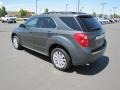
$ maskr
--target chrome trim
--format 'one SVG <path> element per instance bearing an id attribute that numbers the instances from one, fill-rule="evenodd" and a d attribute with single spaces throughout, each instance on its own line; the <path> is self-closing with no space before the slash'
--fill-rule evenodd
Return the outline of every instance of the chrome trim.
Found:
<path id="1" fill-rule="evenodd" d="M 44 55 L 46 56 L 50 56 L 46 54 L 37 50 L 27 47 L 28 46 L 22 46 L 24 47 L 31 50 Z"/>
<path id="2" fill-rule="evenodd" d="M 98 51 L 91 53 L 94 55 L 98 54 L 105 51 L 105 47 L 104 49 L 102 49 Z"/>

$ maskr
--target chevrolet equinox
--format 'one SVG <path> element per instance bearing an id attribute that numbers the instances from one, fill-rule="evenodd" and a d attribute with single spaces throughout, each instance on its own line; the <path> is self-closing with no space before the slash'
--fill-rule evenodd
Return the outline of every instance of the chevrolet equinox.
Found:
<path id="1" fill-rule="evenodd" d="M 47 12 L 49 13 L 44 13 L 40 15 L 34 16 L 32 17 L 23 24 L 22 24 L 17 28 L 13 31 L 11 36 L 13 45 L 15 49 L 27 48 L 34 51 L 38 52 L 45 55 L 49 56 L 51 61 L 55 67 L 56 68 L 60 70 L 64 71 L 69 69 L 71 65 L 84 65 L 93 63 L 104 54 L 107 44 L 105 38 L 105 31 L 99 22 L 91 15 L 85 14 L 86 13 L 68 12 Z"/>

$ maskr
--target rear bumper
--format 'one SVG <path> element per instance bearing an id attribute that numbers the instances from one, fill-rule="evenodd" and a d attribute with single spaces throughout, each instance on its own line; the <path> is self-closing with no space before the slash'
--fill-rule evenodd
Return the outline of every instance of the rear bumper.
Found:
<path id="1" fill-rule="evenodd" d="M 107 44 L 105 40 L 105 42 L 104 45 L 97 49 L 93 51 L 89 52 L 84 51 L 83 49 L 82 53 L 83 51 L 82 55 L 80 51 L 80 55 L 79 52 L 76 52 L 76 54 L 74 54 L 73 58 L 72 56 L 72 61 L 73 65 L 82 65 L 89 64 L 94 62 L 102 56 L 103 56 L 104 53 L 106 49 Z"/>

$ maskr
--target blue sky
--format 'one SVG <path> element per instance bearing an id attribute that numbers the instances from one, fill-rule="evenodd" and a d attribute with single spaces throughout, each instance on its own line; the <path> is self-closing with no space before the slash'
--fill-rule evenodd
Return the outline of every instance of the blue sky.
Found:
<path id="1" fill-rule="evenodd" d="M 113 7 L 116 7 L 117 5 L 118 9 L 117 8 L 116 13 L 120 14 L 120 0 L 81 0 L 81 2 L 80 6 L 83 7 L 84 7 L 82 11 L 84 12 L 91 13 L 94 11 L 98 13 L 102 13 L 101 12 L 102 5 L 101 7 L 100 3 L 105 2 L 108 4 L 104 6 L 106 7 L 105 8 L 104 13 L 109 14 L 109 13 L 113 13 Z M 70 11 L 76 11 L 77 5 L 77 1 L 79 0 L 38 0 L 38 11 L 39 13 L 44 11 L 45 8 L 47 8 L 51 11 L 65 11 L 65 8 L 66 4 L 69 4 L 68 9 Z M 7 9 L 7 11 L 19 10 L 20 8 L 29 9 L 27 10 L 35 11 L 35 0 L 0 0 L 0 5 L 5 5 Z"/>

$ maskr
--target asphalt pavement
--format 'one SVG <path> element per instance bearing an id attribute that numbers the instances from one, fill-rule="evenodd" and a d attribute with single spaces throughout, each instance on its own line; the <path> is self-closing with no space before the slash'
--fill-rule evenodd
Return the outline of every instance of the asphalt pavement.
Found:
<path id="1" fill-rule="evenodd" d="M 50 62 L 48 58 L 48 57 L 45 56 L 26 49 L 18 51 L 13 48 L 11 41 L 11 31 L 16 27 L 20 25 L 18 24 L 9 24 L 3 23 L 5 24 L 0 23 L 0 90 L 120 90 L 120 23 L 115 24 L 105 25 L 104 27 L 106 30 L 106 37 L 108 44 L 106 51 L 104 56 L 99 59 L 96 63 L 88 67 L 86 66 L 78 66 L 74 67 L 70 70 L 67 72 L 63 72 L 56 69 L 53 66 Z"/>

